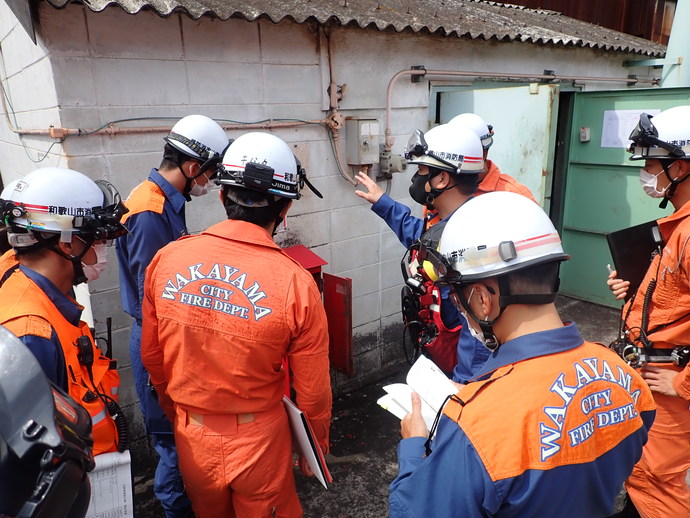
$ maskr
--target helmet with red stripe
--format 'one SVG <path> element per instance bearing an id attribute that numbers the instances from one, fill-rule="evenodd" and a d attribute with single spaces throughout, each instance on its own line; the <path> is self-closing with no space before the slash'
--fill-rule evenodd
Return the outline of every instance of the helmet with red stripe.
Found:
<path id="1" fill-rule="evenodd" d="M 424 165 L 459 175 L 471 174 L 475 175 L 484 172 L 484 163 L 482 143 L 478 136 L 469 129 L 457 126 L 452 127 L 447 124 L 434 127 L 425 133 L 420 130 L 415 131 L 412 135 L 405 150 L 405 157 L 410 164 Z"/>
<path id="2" fill-rule="evenodd" d="M 426 271 L 433 270 L 439 281 L 450 285 L 450 300 L 481 328 L 480 340 L 492 351 L 499 347 L 500 341 L 494 332 L 494 325 L 508 307 L 514 305 L 539 305 L 554 304 L 559 286 L 558 272 L 559 263 L 570 258 L 563 251 L 560 238 L 548 215 L 533 201 L 516 193 L 496 191 L 481 195 L 469 200 L 453 213 L 443 231 L 438 251 L 427 250 L 424 258 Z M 482 302 L 471 306 L 470 301 L 476 289 Z"/>
<path id="3" fill-rule="evenodd" d="M 222 186 L 228 186 L 234 189 L 240 189 L 256 191 L 277 197 L 296 199 L 301 198 L 301 191 L 305 184 L 320 198 L 323 197 L 308 180 L 306 172 L 287 144 L 277 136 L 262 132 L 251 132 L 242 135 L 232 142 L 225 152 L 217 171 L 216 183 Z M 255 202 L 251 205 L 257 206 Z"/>
<path id="4" fill-rule="evenodd" d="M 93 180 L 81 173 L 70 169 L 54 167 L 46 167 L 32 171 L 22 178 L 13 182 L 3 191 L 0 203 L 0 213 L 4 224 L 10 228 L 9 239 L 14 248 L 23 248 L 32 246 L 40 242 L 40 235 L 49 234 L 60 234 L 60 241 L 69 242 L 73 233 L 86 236 L 92 240 L 110 240 L 125 234 L 127 229 L 120 223 L 120 218 L 127 210 L 121 202 L 120 195 L 113 185 L 103 180 Z"/>
<path id="5" fill-rule="evenodd" d="M 462 205 L 450 218 L 444 229 L 438 248 L 446 263 L 445 269 L 439 276 L 451 281 L 464 284 L 499 276 L 546 262 L 567 260 L 569 256 L 564 253 L 559 235 L 549 217 L 536 203 L 521 195 L 509 192 L 491 192 L 474 198 Z"/>

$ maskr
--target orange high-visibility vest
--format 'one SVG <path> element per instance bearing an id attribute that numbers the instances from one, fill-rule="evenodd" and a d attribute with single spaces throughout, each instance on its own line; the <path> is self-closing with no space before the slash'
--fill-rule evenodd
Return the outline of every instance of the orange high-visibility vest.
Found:
<path id="1" fill-rule="evenodd" d="M 67 371 L 68 393 L 87 410 L 92 419 L 94 446 L 94 455 L 109 452 L 117 451 L 118 437 L 116 424 L 96 391 L 117 401 L 120 381 L 117 371 L 111 368 L 111 360 L 101 354 L 94 341 L 87 324 L 82 321 L 76 326 L 72 325 L 55 306 L 43 290 L 17 268 L 0 287 L 0 324 L 18 336 L 33 335 L 48 339 L 51 337 L 51 328 L 55 330 L 63 350 Z M 80 364 L 78 357 L 77 339 L 82 336 L 88 337 L 93 351 L 92 379 L 86 367 Z"/>

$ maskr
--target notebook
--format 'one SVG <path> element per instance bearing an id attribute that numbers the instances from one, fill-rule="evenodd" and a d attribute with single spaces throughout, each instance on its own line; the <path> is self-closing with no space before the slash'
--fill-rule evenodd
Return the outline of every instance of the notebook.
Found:
<path id="1" fill-rule="evenodd" d="M 605 234 L 611 254 L 617 273 L 618 278 L 629 281 L 630 285 L 626 296 L 626 300 L 635 294 L 646 273 L 651 261 L 653 252 L 659 247 L 663 248 L 663 243 L 656 219 L 644 223 L 610 233 Z"/>

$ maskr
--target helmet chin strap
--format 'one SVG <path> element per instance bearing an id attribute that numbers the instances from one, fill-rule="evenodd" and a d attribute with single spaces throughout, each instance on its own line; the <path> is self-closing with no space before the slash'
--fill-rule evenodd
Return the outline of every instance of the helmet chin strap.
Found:
<path id="1" fill-rule="evenodd" d="M 199 173 L 195 176 L 190 177 L 185 174 L 183 167 L 184 163 L 188 161 L 194 161 L 191 159 L 176 163 L 185 179 L 185 183 L 182 194 L 186 199 L 187 202 L 191 201 L 190 192 L 192 188 L 192 182 L 200 176 L 205 173 L 207 169 L 201 168 Z"/>
<path id="2" fill-rule="evenodd" d="M 498 316 L 491 320 L 479 318 L 471 309 L 469 304 L 469 300 L 463 297 L 459 297 L 461 304 L 469 316 L 478 323 L 482 332 L 484 339 L 484 345 L 492 352 L 498 349 L 501 344 L 499 342 L 493 331 L 493 326 L 503 313 L 505 307 L 500 307 Z"/>
<path id="3" fill-rule="evenodd" d="M 457 186 L 456 182 L 441 189 L 435 188 L 431 185 L 431 180 L 443 172 L 447 172 L 440 169 L 434 168 L 433 173 L 430 171 L 427 182 L 430 188 L 430 190 L 427 194 L 425 202 L 425 206 L 430 210 L 434 210 L 434 203 L 435 199 L 448 190 L 455 188 Z"/>
<path id="4" fill-rule="evenodd" d="M 666 208 L 670 200 L 675 194 L 678 185 L 689 178 L 690 174 L 686 174 L 681 180 L 671 178 L 669 170 L 670 166 L 677 160 L 674 160 L 669 163 L 663 160 L 661 162 L 662 167 L 667 178 L 671 183 L 666 192 L 659 205 L 659 208 L 664 209 Z"/>
<path id="5" fill-rule="evenodd" d="M 554 302 L 557 298 L 558 286 L 558 281 L 555 287 L 555 291 L 551 293 L 535 294 L 510 294 L 509 282 L 507 277 L 503 276 L 497 278 L 499 286 L 500 294 L 498 298 L 499 309 L 499 313 L 494 319 L 490 320 L 478 318 L 472 311 L 469 306 L 469 300 L 460 297 L 461 304 L 467 312 L 479 325 L 485 340 L 485 346 L 493 352 L 501 345 L 493 331 L 493 326 L 497 320 L 501 317 L 508 306 L 515 304 L 542 305 Z"/>
<path id="6" fill-rule="evenodd" d="M 81 238 L 85 245 L 85 247 L 81 254 L 76 256 L 67 254 L 60 249 L 58 244 L 48 245 L 47 248 L 55 253 L 68 260 L 72 263 L 74 275 L 72 283 L 75 286 L 88 280 L 84 272 L 82 265 L 82 257 L 86 254 L 93 244 L 96 239 L 92 236 L 85 238 Z M 41 241 L 45 242 L 46 241 L 36 237 Z"/>
<path id="7" fill-rule="evenodd" d="M 430 210 L 434 209 L 434 200 L 446 191 L 456 187 L 456 184 L 453 184 L 441 189 L 439 189 L 432 187 L 430 191 L 427 195 L 425 202 L 425 206 Z"/>
<path id="8" fill-rule="evenodd" d="M 182 161 L 177 164 L 182 174 L 185 179 L 185 183 L 182 194 L 188 202 L 191 201 L 190 190 L 191 192 L 193 178 L 187 176 L 184 171 L 183 167 L 184 161 Z"/>
<path id="9" fill-rule="evenodd" d="M 285 206 L 280 203 L 280 201 L 285 198 L 278 197 L 278 200 L 274 196 L 272 201 L 269 201 L 269 205 L 274 213 L 274 226 L 271 235 L 274 236 L 277 232 L 279 225 L 284 221 L 284 217 L 280 214 Z"/>
<path id="10" fill-rule="evenodd" d="M 483 334 L 485 340 L 484 344 L 489 350 L 493 352 L 499 348 L 500 344 L 493 331 L 493 327 L 494 322 L 498 319 L 498 317 L 491 321 L 479 320 L 477 321 L 479 324 Z"/>

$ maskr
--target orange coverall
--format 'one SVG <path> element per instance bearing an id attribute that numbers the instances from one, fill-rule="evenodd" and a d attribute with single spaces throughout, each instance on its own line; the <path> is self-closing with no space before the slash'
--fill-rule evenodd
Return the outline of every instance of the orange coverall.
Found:
<path id="1" fill-rule="evenodd" d="M 690 491 L 686 482 L 687 471 L 690 467 L 690 365 L 682 369 L 670 363 L 660 363 L 654 365 L 678 372 L 673 381 L 674 387 L 679 396 L 674 397 L 652 392 L 657 406 L 656 416 L 640 461 L 636 466 L 626 485 L 630 497 L 643 518 L 690 517 Z M 656 279 L 657 283 L 649 304 L 648 336 L 656 349 L 672 349 L 676 346 L 690 344 L 690 218 L 690 202 L 676 212 L 658 221 L 665 244 L 662 254 L 655 256 L 634 298 L 623 308 L 623 316 L 630 309 L 625 324 L 632 338 L 637 338 L 642 319 L 642 310 L 645 293 L 652 279 Z"/>
<path id="2" fill-rule="evenodd" d="M 160 397 L 161 406 L 173 422 L 181 472 L 197 518 L 228 516 L 262 516 L 302 517 L 302 510 L 295 490 L 292 463 L 291 436 L 283 403 L 285 375 L 281 368 L 283 358 L 287 353 L 299 407 L 307 414 L 320 446 L 327 452 L 331 405 L 327 322 L 320 295 L 312 276 L 278 247 L 264 229 L 248 222 L 225 220 L 197 236 L 184 237 L 160 250 L 147 269 L 143 307 L 141 358 Z"/>

